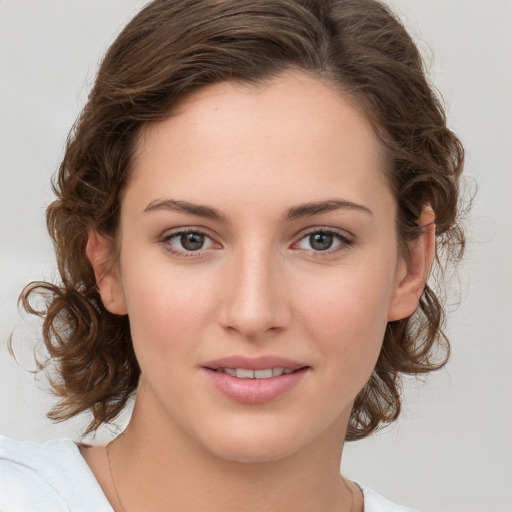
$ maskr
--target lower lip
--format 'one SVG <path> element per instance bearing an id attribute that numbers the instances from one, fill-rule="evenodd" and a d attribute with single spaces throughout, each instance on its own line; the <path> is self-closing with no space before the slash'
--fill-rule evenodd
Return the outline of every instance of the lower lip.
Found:
<path id="1" fill-rule="evenodd" d="M 259 379 L 242 379 L 220 372 L 206 368 L 204 368 L 207 376 L 212 384 L 225 395 L 231 399 L 238 402 L 248 404 L 261 404 L 269 402 L 278 398 L 289 392 L 298 385 L 307 372 L 308 368 L 301 369 L 289 374 L 269 378 Z"/>

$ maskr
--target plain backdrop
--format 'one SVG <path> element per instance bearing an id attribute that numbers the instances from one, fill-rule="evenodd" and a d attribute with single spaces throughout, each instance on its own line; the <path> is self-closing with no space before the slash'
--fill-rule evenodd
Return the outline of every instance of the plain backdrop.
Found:
<path id="1" fill-rule="evenodd" d="M 466 174 L 479 185 L 469 223 L 467 255 L 451 285 L 451 314 L 448 325 L 454 353 L 447 367 L 424 381 L 412 379 L 406 381 L 404 410 L 400 422 L 367 440 L 346 446 L 342 467 L 347 476 L 372 487 L 395 501 L 429 512 L 512 511 L 512 319 L 512 160 L 511 156 L 512 138 L 512 2 L 507 0 L 391 0 L 393 5 L 424 52 L 433 80 L 445 99 L 450 126 L 458 133 L 467 149 Z M 101 56 L 118 31 L 145 2 L 141 0 L 0 0 L 0 433 L 20 439 L 42 440 L 59 437 L 78 438 L 85 421 L 81 418 L 54 426 L 44 417 L 53 400 L 45 391 L 45 380 L 37 382 L 27 370 L 34 369 L 33 350 L 40 337 L 37 322 L 19 314 L 15 303 L 20 290 L 30 279 L 56 279 L 54 256 L 45 228 L 44 211 L 51 198 L 49 180 L 62 155 L 66 135 L 85 100 Z M 16 361 L 8 354 L 6 340 L 13 330 Z M 96 440 L 106 440 L 111 432 L 103 429 Z"/>

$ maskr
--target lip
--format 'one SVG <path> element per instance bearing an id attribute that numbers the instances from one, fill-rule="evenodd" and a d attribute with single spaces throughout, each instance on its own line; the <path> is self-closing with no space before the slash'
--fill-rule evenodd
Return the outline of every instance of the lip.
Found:
<path id="1" fill-rule="evenodd" d="M 218 391 L 231 400 L 245 404 L 263 404 L 277 399 L 288 393 L 298 386 L 305 376 L 309 373 L 310 367 L 303 363 L 275 356 L 263 356 L 256 358 L 249 358 L 242 356 L 230 356 L 205 363 L 201 368 L 210 383 Z M 293 369 L 293 373 L 284 374 L 274 377 L 259 379 L 241 379 L 216 370 L 231 368 L 259 370 L 273 368 Z"/>
<path id="2" fill-rule="evenodd" d="M 257 370 L 272 368 L 286 368 L 296 370 L 308 366 L 305 363 L 270 355 L 253 358 L 244 356 L 234 355 L 214 360 L 207 362 L 202 365 L 205 368 L 210 369 L 239 368 Z"/>

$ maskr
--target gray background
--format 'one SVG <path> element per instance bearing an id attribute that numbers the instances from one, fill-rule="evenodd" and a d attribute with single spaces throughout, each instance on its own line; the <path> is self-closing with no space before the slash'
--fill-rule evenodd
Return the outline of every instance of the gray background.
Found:
<path id="1" fill-rule="evenodd" d="M 512 174 L 511 170 L 512 124 L 512 1 L 501 0 L 391 0 L 426 55 L 433 81 L 445 97 L 450 125 L 461 137 L 467 149 L 466 173 L 479 184 L 471 216 L 467 255 L 452 286 L 451 302 L 462 306 L 452 308 L 449 327 L 454 353 L 448 366 L 424 382 L 412 379 L 406 382 L 404 411 L 398 424 L 367 440 L 347 446 L 342 467 L 348 476 L 372 487 L 396 501 L 429 512 L 512 511 L 512 406 L 512 331 Z M 15 301 L 22 286 L 32 279 L 55 279 L 54 259 L 44 224 L 44 208 L 51 199 L 49 180 L 62 155 L 65 138 L 86 97 L 101 55 L 126 21 L 145 3 L 140 0 L 0 0 L 0 428 L 0 432 L 14 438 L 40 440 L 64 436 L 76 438 L 84 423 L 84 418 L 53 426 L 44 416 L 52 400 L 44 391 L 45 381 L 36 382 L 25 369 L 33 369 L 33 349 L 39 337 L 37 323 L 18 314 Z M 6 340 L 13 329 L 17 364 L 7 353 Z M 96 439 L 105 440 L 110 433 L 104 429 Z"/>

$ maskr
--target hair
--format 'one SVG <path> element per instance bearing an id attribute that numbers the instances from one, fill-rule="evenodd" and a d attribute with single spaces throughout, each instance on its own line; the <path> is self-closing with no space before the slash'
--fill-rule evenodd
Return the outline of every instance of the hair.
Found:
<path id="1" fill-rule="evenodd" d="M 173 107 L 191 93 L 216 82 L 229 81 L 260 85 L 289 70 L 300 70 L 337 88 L 370 121 L 388 155 L 389 167 L 385 172 L 398 205 L 397 222 L 398 239 L 403 249 L 422 232 L 417 222 L 423 210 L 429 207 L 435 212 L 437 250 L 435 263 L 441 270 L 448 261 L 457 262 L 463 254 L 464 238 L 460 223 L 459 179 L 463 164 L 463 149 L 457 137 L 447 127 L 443 107 L 427 80 L 422 58 L 409 34 L 388 7 L 375 0 L 157 0 L 145 6 L 123 30 L 106 53 L 85 106 L 68 137 L 65 154 L 52 186 L 57 198 L 47 209 L 47 227 L 54 243 L 61 283 L 31 282 L 19 297 L 26 310 L 43 318 L 42 330 L 48 358 L 38 362 L 38 370 L 53 369 L 49 382 L 59 401 L 47 416 L 61 422 L 87 410 L 93 413 L 86 434 L 115 419 L 136 389 L 141 373 L 133 350 L 128 317 L 111 314 L 103 307 L 92 266 L 84 253 L 89 230 L 94 228 L 115 246 L 122 193 L 130 179 L 131 168 L 141 130 L 147 124 L 168 118 Z M 360 439 L 399 417 L 402 374 L 424 374 L 444 366 L 449 354 L 449 344 L 443 330 L 445 316 L 441 298 L 426 284 L 416 311 L 411 317 L 388 323 L 378 361 L 371 378 L 355 399 L 346 440 Z M 33 293 L 46 297 L 43 310 L 31 304 Z"/>

